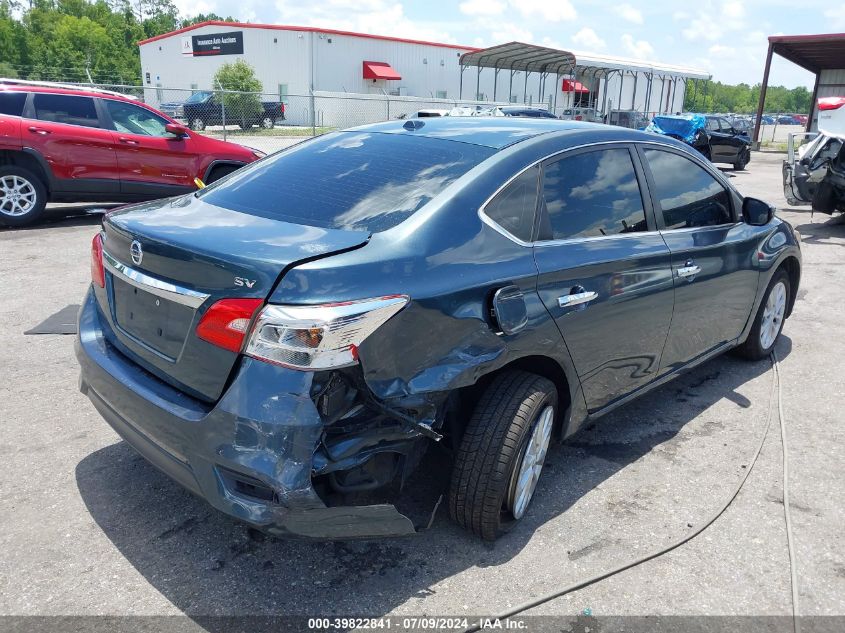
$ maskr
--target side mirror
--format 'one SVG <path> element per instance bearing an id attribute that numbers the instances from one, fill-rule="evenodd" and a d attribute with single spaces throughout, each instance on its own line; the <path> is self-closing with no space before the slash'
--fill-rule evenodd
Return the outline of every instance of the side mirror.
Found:
<path id="1" fill-rule="evenodd" d="M 166 132 L 173 135 L 179 139 L 183 138 L 188 136 L 188 128 L 184 125 L 173 123 L 168 123 L 165 127 Z"/>
<path id="2" fill-rule="evenodd" d="M 763 226 L 769 223 L 773 218 L 775 214 L 775 207 L 764 201 L 751 197 L 747 197 L 743 199 L 742 212 L 743 220 L 748 224 L 754 226 Z"/>

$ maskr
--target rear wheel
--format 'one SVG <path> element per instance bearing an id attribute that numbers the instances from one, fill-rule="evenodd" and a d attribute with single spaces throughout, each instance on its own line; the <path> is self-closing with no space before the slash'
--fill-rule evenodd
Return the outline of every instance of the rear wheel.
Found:
<path id="1" fill-rule="evenodd" d="M 790 283 L 788 274 L 785 270 L 781 269 L 776 272 L 767 289 L 766 294 L 755 318 L 754 323 L 747 339 L 737 350 L 743 356 L 751 360 L 759 360 L 771 353 L 782 330 L 786 314 L 790 293 Z"/>
<path id="2" fill-rule="evenodd" d="M 206 125 L 205 121 L 201 117 L 196 117 L 191 120 L 190 126 L 192 130 L 197 131 L 202 131 L 205 129 Z"/>
<path id="3" fill-rule="evenodd" d="M 36 221 L 42 214 L 45 208 L 47 200 L 47 194 L 46 189 L 39 177 L 29 170 L 15 165 L 0 167 L 0 222 L 10 226 L 22 226 Z"/>
<path id="4" fill-rule="evenodd" d="M 266 116 L 261 119 L 260 123 L 260 127 L 264 129 L 272 129 L 275 124 L 274 118 L 270 116 Z"/>
<path id="5" fill-rule="evenodd" d="M 534 494 L 550 442 L 557 410 L 557 393 L 555 385 L 547 379 L 524 371 L 508 371 L 496 377 L 481 397 L 466 428 L 455 462 L 449 492 L 450 514 L 457 523 L 486 540 L 494 540 L 524 515 Z"/>

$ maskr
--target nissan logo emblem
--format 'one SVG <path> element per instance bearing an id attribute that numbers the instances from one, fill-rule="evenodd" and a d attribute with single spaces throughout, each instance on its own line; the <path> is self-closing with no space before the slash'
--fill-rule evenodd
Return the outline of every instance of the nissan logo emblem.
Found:
<path id="1" fill-rule="evenodd" d="M 130 247 L 130 252 L 132 261 L 136 265 L 141 265 L 143 258 L 143 252 L 142 247 L 139 241 L 133 240 Z"/>

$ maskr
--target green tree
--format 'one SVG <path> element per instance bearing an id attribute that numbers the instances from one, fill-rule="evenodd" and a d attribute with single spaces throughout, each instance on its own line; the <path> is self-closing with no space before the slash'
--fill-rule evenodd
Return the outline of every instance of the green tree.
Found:
<path id="1" fill-rule="evenodd" d="M 224 64 L 216 71 L 214 78 L 214 87 L 218 89 L 217 97 L 223 104 L 226 109 L 227 121 L 238 122 L 243 129 L 247 129 L 253 121 L 259 119 L 263 109 L 260 94 L 263 89 L 262 83 L 256 77 L 253 68 L 242 59 Z"/>

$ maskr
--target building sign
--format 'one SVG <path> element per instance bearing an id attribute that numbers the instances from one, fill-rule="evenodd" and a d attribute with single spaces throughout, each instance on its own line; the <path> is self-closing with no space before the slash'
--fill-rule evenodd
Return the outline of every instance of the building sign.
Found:
<path id="1" fill-rule="evenodd" d="M 201 56 L 226 55 L 243 54 L 243 31 L 235 31 L 233 32 L 196 35 L 183 38 L 182 51 L 182 55 Z"/>

